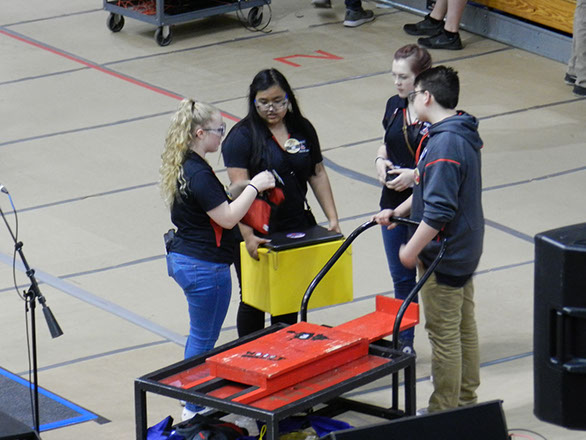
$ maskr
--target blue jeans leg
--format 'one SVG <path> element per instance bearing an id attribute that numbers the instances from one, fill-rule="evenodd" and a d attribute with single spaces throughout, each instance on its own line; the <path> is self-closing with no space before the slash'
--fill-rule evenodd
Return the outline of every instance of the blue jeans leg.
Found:
<path id="1" fill-rule="evenodd" d="M 213 348 L 219 336 L 229 305 L 231 293 L 231 279 L 229 265 L 207 262 L 184 255 L 170 252 L 167 256 L 168 273 L 179 285 L 183 290 L 187 300 L 190 320 L 190 329 L 185 348 L 185 359 L 207 352 Z M 196 411 L 202 408 L 189 403 L 185 406 L 192 411 Z"/>
<path id="2" fill-rule="evenodd" d="M 362 8 L 362 1 L 360 0 L 345 0 L 345 4 L 346 8 L 347 9 L 355 11 L 360 11 Z"/>
<path id="3" fill-rule="evenodd" d="M 398 299 L 404 300 L 416 285 L 416 270 L 405 268 L 399 260 L 399 252 L 400 246 L 408 241 L 408 227 L 402 224 L 389 231 L 384 225 L 382 229 L 383 242 L 390 272 L 393 280 L 395 297 Z M 400 340 L 413 340 L 414 336 L 414 329 L 412 328 L 402 332 L 400 336 Z M 414 302 L 418 302 L 418 298 L 414 297 Z"/>

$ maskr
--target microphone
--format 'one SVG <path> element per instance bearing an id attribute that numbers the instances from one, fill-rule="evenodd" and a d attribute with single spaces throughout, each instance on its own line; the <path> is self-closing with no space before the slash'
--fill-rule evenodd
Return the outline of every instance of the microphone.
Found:
<path id="1" fill-rule="evenodd" d="M 0 185 L 0 191 L 6 194 L 10 194 L 9 193 L 5 186 L 1 184 Z"/>

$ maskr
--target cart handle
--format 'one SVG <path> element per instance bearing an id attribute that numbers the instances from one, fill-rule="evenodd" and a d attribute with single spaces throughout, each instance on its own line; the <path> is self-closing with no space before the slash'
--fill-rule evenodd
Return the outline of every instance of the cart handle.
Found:
<path id="1" fill-rule="evenodd" d="M 396 316 L 393 328 L 393 336 L 392 341 L 393 345 L 393 349 L 398 350 L 399 348 L 399 331 L 403 316 L 407 308 L 411 303 L 422 287 L 431 275 L 443 257 L 446 251 L 447 237 L 442 237 L 441 242 L 440 249 L 437 256 L 421 277 L 415 286 L 403 301 L 403 302 Z"/>
<path id="2" fill-rule="evenodd" d="M 310 284 L 307 289 L 302 300 L 300 312 L 300 321 L 307 321 L 307 313 L 308 303 L 314 290 L 318 284 L 350 245 L 358 235 L 377 224 L 375 221 L 371 220 L 362 224 L 352 232 L 315 277 Z M 419 223 L 410 219 L 399 217 L 392 217 L 392 222 L 401 223 L 418 227 Z"/>

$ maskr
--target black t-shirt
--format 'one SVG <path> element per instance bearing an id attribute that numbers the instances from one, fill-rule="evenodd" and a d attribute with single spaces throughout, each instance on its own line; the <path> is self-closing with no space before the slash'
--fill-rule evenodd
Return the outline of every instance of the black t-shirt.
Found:
<path id="1" fill-rule="evenodd" d="M 300 150 L 296 153 L 288 153 L 281 148 L 268 129 L 266 129 L 266 146 L 259 169 L 254 169 L 251 163 L 252 149 L 252 135 L 245 121 L 233 128 L 222 145 L 222 153 L 226 167 L 247 169 L 250 177 L 264 170 L 274 170 L 280 175 L 284 182 L 283 190 L 285 197 L 284 201 L 275 209 L 271 211 L 270 232 L 287 231 L 308 226 L 304 214 L 304 202 L 307 191 L 307 183 L 314 171 L 315 165 L 323 160 L 319 144 L 313 145 L 302 132 L 290 130 L 290 137 L 300 142 Z M 314 139 L 318 139 L 313 126 L 306 120 L 308 129 L 313 130 Z"/>
<path id="2" fill-rule="evenodd" d="M 235 242 L 233 231 L 224 229 L 215 223 L 206 213 L 222 204 L 228 200 L 225 190 L 208 163 L 196 153 L 189 151 L 183 164 L 184 176 L 187 183 L 186 195 L 180 193 L 171 209 L 171 219 L 177 228 L 176 236 L 171 245 L 170 251 L 194 257 L 201 260 L 215 263 L 232 264 Z"/>
<path id="3" fill-rule="evenodd" d="M 385 132 L 384 139 L 388 159 L 396 166 L 403 168 L 415 168 L 416 164 L 415 157 L 417 149 L 422 139 L 427 132 L 427 128 L 430 124 L 405 124 L 405 114 L 407 107 L 407 100 L 396 95 L 388 99 L 382 123 Z M 383 187 L 380 202 L 381 209 L 394 209 L 404 201 L 412 194 L 412 190 L 409 188 L 403 191 L 399 192 Z M 422 150 L 427 140 L 427 136 L 424 137 Z M 409 141 L 410 149 L 406 141 L 406 134 Z"/>

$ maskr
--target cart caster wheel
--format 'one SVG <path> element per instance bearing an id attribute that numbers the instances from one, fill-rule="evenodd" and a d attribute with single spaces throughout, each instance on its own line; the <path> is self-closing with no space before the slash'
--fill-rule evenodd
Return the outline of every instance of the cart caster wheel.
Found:
<path id="1" fill-rule="evenodd" d="M 248 14 L 248 21 L 249 25 L 256 28 L 257 27 L 261 24 L 263 17 L 263 15 L 262 6 L 260 7 L 255 7 L 251 8 Z"/>
<path id="2" fill-rule="evenodd" d="M 168 26 L 161 26 L 156 29 L 155 34 L 155 39 L 157 43 L 161 46 L 166 46 L 170 44 L 172 40 L 172 35 L 171 28 Z"/>
<path id="3" fill-rule="evenodd" d="M 107 20 L 107 28 L 113 32 L 118 32 L 124 27 L 125 21 L 123 16 L 118 14 L 110 13 Z"/>

